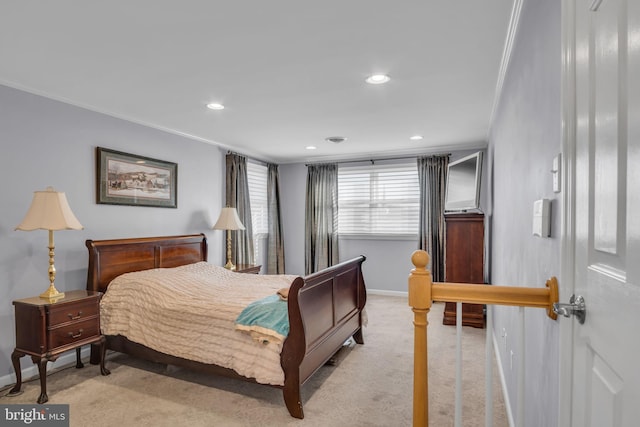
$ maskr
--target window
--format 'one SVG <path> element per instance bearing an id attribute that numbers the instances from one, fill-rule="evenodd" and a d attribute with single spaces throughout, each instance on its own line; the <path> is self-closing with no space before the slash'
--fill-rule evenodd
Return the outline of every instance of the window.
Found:
<path id="1" fill-rule="evenodd" d="M 267 189 L 267 183 L 268 171 L 267 166 L 252 162 L 247 162 L 247 174 L 251 208 L 251 212 L 253 233 L 255 262 L 258 264 L 263 264 L 261 257 L 265 255 L 264 250 L 265 244 L 264 240 L 268 234 L 268 212 Z"/>
<path id="2" fill-rule="evenodd" d="M 405 163 L 390 165 L 340 166 L 338 170 L 338 230 L 341 235 L 414 235 L 418 234 L 419 208 L 419 189 L 417 167 L 415 163 Z"/>

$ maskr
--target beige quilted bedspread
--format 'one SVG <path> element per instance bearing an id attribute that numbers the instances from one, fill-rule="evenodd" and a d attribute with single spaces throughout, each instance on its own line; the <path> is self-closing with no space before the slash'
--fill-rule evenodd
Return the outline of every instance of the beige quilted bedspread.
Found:
<path id="1" fill-rule="evenodd" d="M 214 364 L 232 369 L 246 377 L 255 378 L 258 383 L 284 385 L 284 376 L 280 363 L 281 342 L 262 343 L 252 339 L 250 335 L 235 329 L 235 319 L 249 303 L 276 293 L 279 289 L 289 286 L 297 276 L 289 275 L 269 275 L 239 274 L 205 262 L 167 269 L 156 269 L 124 274 L 114 279 L 110 284 L 101 302 L 101 325 L 103 333 L 109 335 L 122 335 L 133 341 L 164 353 L 209 364 Z"/>

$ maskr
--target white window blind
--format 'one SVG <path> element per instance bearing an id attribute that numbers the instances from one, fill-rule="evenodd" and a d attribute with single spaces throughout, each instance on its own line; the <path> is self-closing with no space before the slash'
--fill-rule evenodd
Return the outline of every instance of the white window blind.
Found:
<path id="1" fill-rule="evenodd" d="M 340 166 L 338 170 L 338 229 L 340 234 L 368 235 L 414 235 L 418 234 L 419 208 L 419 190 L 417 168 L 415 162 L 391 165 Z"/>
<path id="2" fill-rule="evenodd" d="M 260 249 L 263 245 L 260 239 L 266 237 L 268 233 L 268 213 L 267 190 L 267 177 L 268 171 L 266 166 L 264 165 L 251 162 L 247 162 L 247 173 L 251 210 L 254 246 L 254 255 L 257 263 L 260 263 L 261 257 L 261 253 Z"/>

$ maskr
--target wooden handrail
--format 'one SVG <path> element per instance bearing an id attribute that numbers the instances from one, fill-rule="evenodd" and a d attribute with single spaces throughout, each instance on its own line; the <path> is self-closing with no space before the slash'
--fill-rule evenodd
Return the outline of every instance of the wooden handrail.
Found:
<path id="1" fill-rule="evenodd" d="M 419 250 L 413 253 L 411 259 L 415 267 L 411 272 L 408 281 L 408 302 L 414 313 L 414 383 L 413 426 L 428 426 L 428 387 L 427 316 L 433 301 L 444 302 L 457 302 L 542 308 L 546 309 L 548 316 L 554 320 L 558 317 L 553 310 L 553 304 L 559 300 L 557 279 L 553 277 L 547 280 L 545 288 L 522 287 L 468 284 L 440 282 L 433 283 L 430 272 L 426 268 L 429 261 L 429 256 L 425 251 Z"/>
<path id="2" fill-rule="evenodd" d="M 553 303 L 558 301 L 558 282 L 554 276 L 547 280 L 545 288 L 522 287 L 493 285 L 489 286 L 478 286 L 478 284 L 469 284 L 442 282 L 432 282 L 432 301 L 445 302 L 456 302 L 514 306 L 545 308 L 549 317 L 554 320 L 558 317 L 553 310 Z"/>

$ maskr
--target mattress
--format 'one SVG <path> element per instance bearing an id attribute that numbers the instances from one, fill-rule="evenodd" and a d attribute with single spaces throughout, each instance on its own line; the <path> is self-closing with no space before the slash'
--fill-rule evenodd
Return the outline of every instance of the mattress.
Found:
<path id="1" fill-rule="evenodd" d="M 124 274 L 115 278 L 110 284 L 100 303 L 102 333 L 106 335 L 121 335 L 132 341 L 163 353 L 208 364 L 213 364 L 234 370 L 239 374 L 265 384 L 284 385 L 284 375 L 280 362 L 283 341 L 257 341 L 248 333 L 235 329 L 235 320 L 245 307 L 255 301 L 277 293 L 280 289 L 289 287 L 297 276 L 291 275 L 267 275 L 239 274 L 203 261 L 174 268 L 162 268 Z"/>

